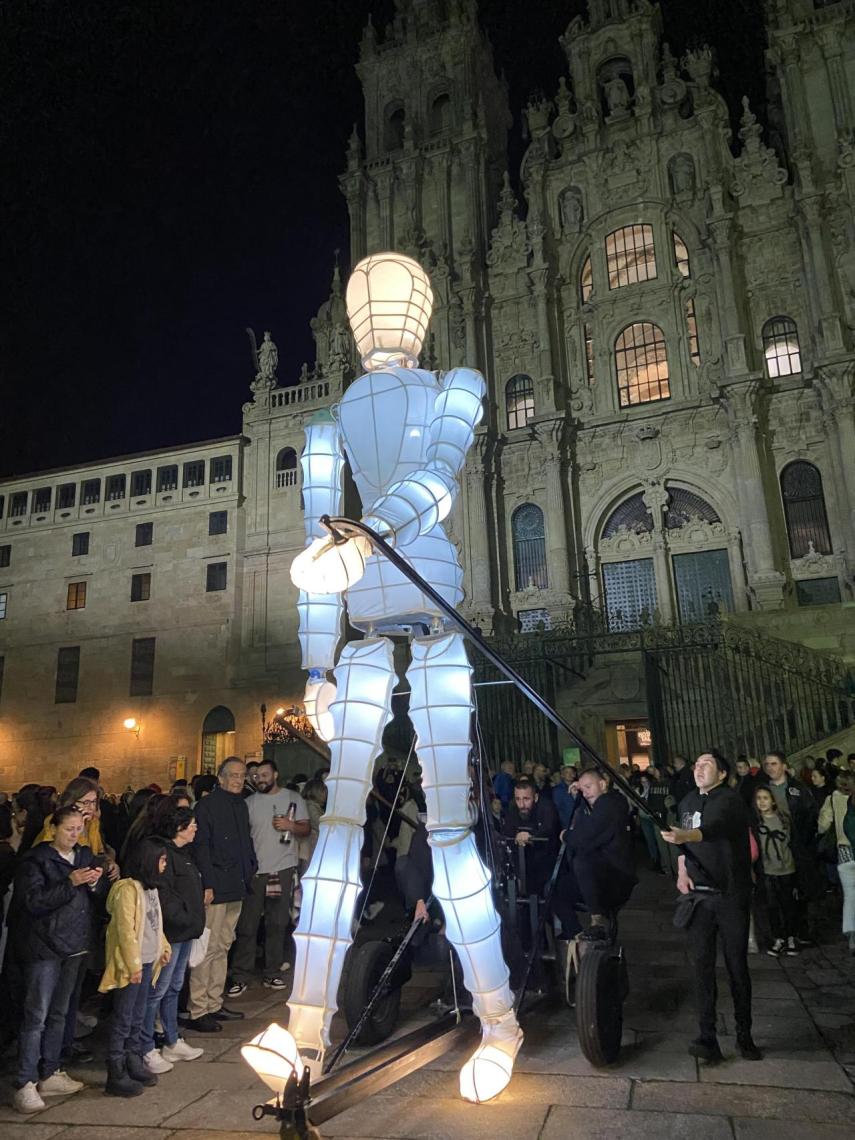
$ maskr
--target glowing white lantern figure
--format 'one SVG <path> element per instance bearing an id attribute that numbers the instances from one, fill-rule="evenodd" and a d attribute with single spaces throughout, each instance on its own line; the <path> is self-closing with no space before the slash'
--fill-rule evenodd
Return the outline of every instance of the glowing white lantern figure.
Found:
<path id="1" fill-rule="evenodd" d="M 274 1022 L 265 1030 L 252 1039 L 249 1044 L 241 1046 L 241 1054 L 270 1089 L 280 1097 L 289 1078 L 296 1072 L 299 1077 L 302 1073 L 302 1063 L 292 1035 Z"/>
<path id="2" fill-rule="evenodd" d="M 386 537 L 452 606 L 462 602 L 462 573 L 454 548 L 442 526 L 458 492 L 458 481 L 481 416 L 485 385 L 480 373 L 460 367 L 440 376 L 416 367 L 432 306 L 430 283 L 417 262 L 388 252 L 367 258 L 356 266 L 347 289 L 348 312 L 366 372 L 348 388 L 332 415 L 321 413 L 308 424 L 302 463 L 307 547 L 293 562 L 292 579 L 299 588 L 299 637 L 307 671 L 306 712 L 331 747 L 327 806 L 313 858 L 303 880 L 289 1027 L 301 1059 L 318 1075 L 326 1047 L 358 892 L 365 805 L 395 682 L 392 642 L 381 634 L 424 631 L 412 640 L 410 715 L 416 731 L 434 867 L 433 891 L 444 911 L 447 935 L 455 947 L 482 1026 L 482 1043 L 461 1071 L 461 1093 L 470 1100 L 486 1101 L 507 1085 L 522 1037 L 514 1012 L 488 874 L 478 854 L 470 827 L 468 760 L 470 750 L 471 670 L 460 633 L 444 631 L 442 613 L 382 557 L 371 555 L 359 538 L 336 543 L 319 525 L 320 516 L 340 514 L 343 447 L 362 501 L 365 522 Z M 344 608 L 345 592 L 350 623 L 369 635 L 344 647 L 330 683 Z"/>

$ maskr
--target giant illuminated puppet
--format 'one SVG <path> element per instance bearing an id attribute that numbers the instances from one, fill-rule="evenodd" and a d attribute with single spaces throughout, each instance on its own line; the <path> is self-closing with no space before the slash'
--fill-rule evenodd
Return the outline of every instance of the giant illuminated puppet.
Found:
<path id="1" fill-rule="evenodd" d="M 340 514 L 345 455 L 363 505 L 363 521 L 390 543 L 456 608 L 462 600 L 462 570 L 443 526 L 458 493 L 459 478 L 481 416 L 485 385 L 480 372 L 462 366 L 440 375 L 417 367 L 432 307 L 431 283 L 418 263 L 399 254 L 371 255 L 355 266 L 346 291 L 347 313 L 365 370 L 330 413 L 318 413 L 307 426 L 302 468 L 307 548 L 294 560 L 291 575 L 299 590 L 299 635 L 308 679 L 305 696 L 306 714 L 331 751 L 327 806 L 313 858 L 304 878 L 289 1025 L 302 1061 L 316 1076 L 321 1070 L 358 896 L 366 803 L 396 680 L 390 634 L 411 634 L 410 707 L 423 783 L 434 870 L 433 893 L 443 908 L 447 936 L 456 949 L 482 1030 L 481 1044 L 460 1071 L 460 1092 L 470 1100 L 487 1100 L 506 1086 L 523 1036 L 516 1019 L 488 872 L 479 857 L 471 829 L 469 761 L 472 674 L 461 633 L 446 630 L 440 610 L 360 536 L 335 543 L 318 520 Z M 366 636 L 344 645 L 336 663 L 345 607 L 351 624 Z"/>

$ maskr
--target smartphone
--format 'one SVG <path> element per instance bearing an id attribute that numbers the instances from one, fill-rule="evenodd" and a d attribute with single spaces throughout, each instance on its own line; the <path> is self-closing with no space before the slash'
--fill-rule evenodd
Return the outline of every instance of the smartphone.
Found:
<path id="1" fill-rule="evenodd" d="M 86 869 L 104 869 L 106 864 L 106 856 L 102 855 L 96 855 L 92 857 L 89 867 Z"/>

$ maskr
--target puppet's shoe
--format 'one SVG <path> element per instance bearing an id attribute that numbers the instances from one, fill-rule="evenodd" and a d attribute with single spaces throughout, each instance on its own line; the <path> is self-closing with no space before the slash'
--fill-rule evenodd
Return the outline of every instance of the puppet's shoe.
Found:
<path id="1" fill-rule="evenodd" d="M 504 1090 L 511 1078 L 515 1058 L 523 1041 L 523 1034 L 512 1011 L 497 1022 L 483 1024 L 481 1044 L 460 1071 L 460 1092 L 464 1098 L 474 1103 L 482 1103 L 490 1100 Z"/>

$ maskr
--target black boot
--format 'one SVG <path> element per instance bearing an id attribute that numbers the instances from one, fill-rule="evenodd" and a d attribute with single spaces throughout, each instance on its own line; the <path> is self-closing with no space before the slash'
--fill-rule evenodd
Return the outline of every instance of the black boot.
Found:
<path id="1" fill-rule="evenodd" d="M 107 1066 L 108 1077 L 105 1087 L 105 1094 L 115 1096 L 127 1098 L 139 1095 L 143 1092 L 143 1086 L 138 1081 L 132 1080 L 128 1074 L 125 1058 L 119 1059 L 108 1059 Z"/>
<path id="2" fill-rule="evenodd" d="M 698 1038 L 689 1045 L 688 1050 L 689 1055 L 706 1062 L 710 1064 L 715 1064 L 721 1062 L 723 1058 L 718 1042 L 715 1038 L 708 1040 L 702 1038 Z"/>
<path id="3" fill-rule="evenodd" d="M 147 1068 L 143 1060 L 139 1055 L 132 1053 L 127 1053 L 126 1059 L 127 1072 L 131 1079 L 147 1087 L 152 1087 L 158 1083 L 158 1077 Z"/>
<path id="4" fill-rule="evenodd" d="M 737 1046 L 743 1059 L 754 1061 L 759 1061 L 763 1059 L 762 1051 L 755 1044 L 750 1032 L 738 1032 L 737 1037 Z"/>

